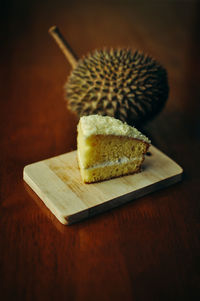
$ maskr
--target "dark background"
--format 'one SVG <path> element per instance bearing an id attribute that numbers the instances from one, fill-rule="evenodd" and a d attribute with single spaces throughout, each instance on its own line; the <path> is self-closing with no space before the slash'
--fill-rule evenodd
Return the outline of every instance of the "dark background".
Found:
<path id="1" fill-rule="evenodd" d="M 199 177 L 200 127 L 199 16 L 200 9 L 199 1 L 70 1 L 5 1 L 1 3 L 0 68 L 0 226 L 0 292 L 2 300 L 55 300 L 59 298 L 65 300 L 197 300 L 200 296 L 200 245 L 199 202 L 200 184 Z M 51 25 L 58 26 L 79 57 L 96 48 L 121 46 L 141 50 L 153 56 L 164 65 L 168 72 L 170 89 L 169 99 L 162 113 L 156 118 L 144 127 L 155 145 L 181 165 L 184 170 L 184 178 L 182 182 L 84 222 L 68 227 L 62 226 L 23 182 L 22 177 L 23 167 L 27 164 L 76 149 L 76 130 L 77 120 L 65 107 L 63 86 L 72 68 L 47 32 Z"/>

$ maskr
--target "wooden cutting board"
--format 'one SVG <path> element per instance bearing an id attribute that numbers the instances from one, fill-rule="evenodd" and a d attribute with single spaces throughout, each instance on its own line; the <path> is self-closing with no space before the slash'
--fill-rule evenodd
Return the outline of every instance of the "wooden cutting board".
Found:
<path id="1" fill-rule="evenodd" d="M 71 152 L 55 157 L 28 165 L 24 169 L 24 180 L 40 198 L 61 223 L 66 224 L 70 224 L 112 208 L 142 196 L 180 181 L 182 176 L 183 171 L 181 167 L 171 159 L 156 148 L 152 146 L 150 148 L 150 156 L 146 156 L 141 172 L 133 175 L 124 176 L 119 178 L 92 184 L 84 184 L 81 179 L 76 156 L 76 151 Z"/>

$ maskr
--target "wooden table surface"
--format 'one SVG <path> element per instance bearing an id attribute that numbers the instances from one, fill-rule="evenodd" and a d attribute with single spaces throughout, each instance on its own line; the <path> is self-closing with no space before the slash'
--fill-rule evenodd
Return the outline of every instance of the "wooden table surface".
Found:
<path id="1" fill-rule="evenodd" d="M 0 140 L 0 186 L 1 190 L 0 213 L 0 288 L 1 300 L 141 300 L 199 300 L 200 294 L 200 208 L 199 204 L 200 184 L 199 173 L 200 161 L 199 157 L 200 145 L 200 84 L 199 9 L 199 1 L 69 1 L 24 1 L 5 1 L 1 11 L 1 30 L 0 127 L 1 131 Z M 184 168 L 184 178 L 182 182 L 80 223 L 68 227 L 61 225 L 23 181 L 22 177 L 23 167 L 28 164 L 76 149 L 76 130 L 77 120 L 65 107 L 63 86 L 72 69 L 48 33 L 48 27 L 57 24 L 74 49 L 79 57 L 96 48 L 107 46 L 127 46 L 144 51 L 158 59 L 168 70 L 170 89 L 170 95 L 166 106 L 161 114 L 143 128 L 156 146 L 172 158 Z"/>

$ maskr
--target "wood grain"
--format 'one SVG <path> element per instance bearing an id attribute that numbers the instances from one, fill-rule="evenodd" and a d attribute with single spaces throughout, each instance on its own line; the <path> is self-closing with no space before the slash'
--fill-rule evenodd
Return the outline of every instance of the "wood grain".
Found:
<path id="1" fill-rule="evenodd" d="M 38 1 L 4 1 L 1 6 L 0 89 L 0 258 L 0 291 L 2 300 L 68 300 L 89 301 L 132 300 L 136 301 L 151 300 L 200 300 L 200 267 L 199 263 L 200 245 L 199 182 L 200 150 L 200 92 L 199 1 L 131 1 L 125 0 L 109 1 Z M 69 227 L 62 226 L 37 197 L 28 188 L 22 179 L 24 165 L 71 151 L 76 149 L 76 130 L 77 120 L 65 107 L 63 86 L 72 69 L 48 33 L 49 27 L 55 24 L 58 26 L 79 57 L 96 48 L 107 46 L 137 48 L 155 57 L 168 71 L 170 90 L 169 99 L 162 113 L 143 128 L 156 146 L 184 168 L 184 180 L 166 189 L 155 192 L 133 202 Z"/>
<path id="2" fill-rule="evenodd" d="M 63 224 L 71 224 L 105 211 L 114 208 L 127 202 L 178 182 L 181 180 L 183 171 L 180 166 L 153 146 L 150 146 L 150 156 L 147 156 L 143 165 L 140 173 L 121 177 L 97 183 L 89 184 L 84 184 L 81 178 L 77 160 L 77 151 L 70 152 L 59 156 L 48 159 L 28 165 L 24 168 L 23 177 L 25 181 L 41 199 L 49 209 L 57 218 Z"/>

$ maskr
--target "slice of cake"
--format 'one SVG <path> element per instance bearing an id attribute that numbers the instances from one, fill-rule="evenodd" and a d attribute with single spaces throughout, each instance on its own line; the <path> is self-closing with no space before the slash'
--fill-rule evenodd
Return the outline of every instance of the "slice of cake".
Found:
<path id="1" fill-rule="evenodd" d="M 108 116 L 90 115 L 81 117 L 78 126 L 77 148 L 78 160 L 82 179 L 86 183 L 95 182 L 133 173 L 138 172 L 144 159 L 144 155 L 147 151 L 150 144 L 150 140 L 135 128 L 128 125 L 119 120 Z"/>

